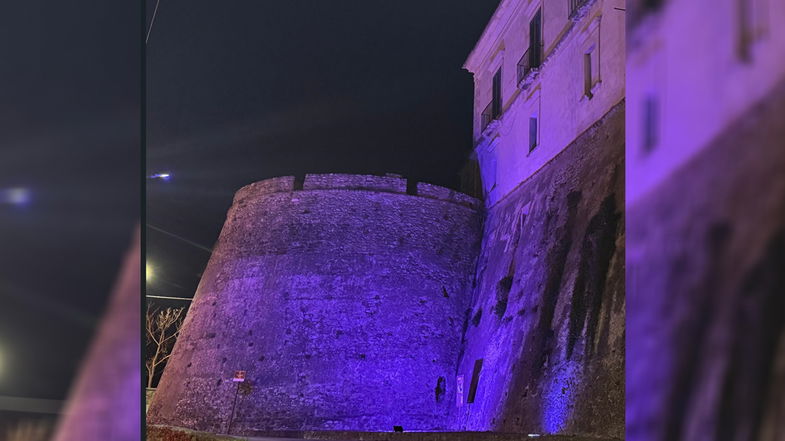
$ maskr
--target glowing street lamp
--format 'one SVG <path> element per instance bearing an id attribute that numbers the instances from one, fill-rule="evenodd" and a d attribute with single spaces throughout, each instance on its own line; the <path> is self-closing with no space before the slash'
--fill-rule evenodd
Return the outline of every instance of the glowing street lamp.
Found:
<path id="1" fill-rule="evenodd" d="M 159 179 L 164 181 L 168 181 L 171 177 L 171 174 L 168 172 L 161 172 L 163 173 L 158 173 L 148 176 L 148 179 Z"/>
<path id="2" fill-rule="evenodd" d="M 154 271 L 152 266 L 148 263 L 146 263 L 145 273 L 146 277 L 146 282 L 148 282 L 148 283 L 152 281 L 154 277 Z"/>

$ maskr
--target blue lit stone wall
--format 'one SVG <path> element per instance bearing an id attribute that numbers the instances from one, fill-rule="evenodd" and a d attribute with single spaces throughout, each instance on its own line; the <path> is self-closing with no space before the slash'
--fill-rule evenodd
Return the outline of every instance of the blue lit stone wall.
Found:
<path id="1" fill-rule="evenodd" d="M 528 433 L 575 434 L 614 438 L 624 438 L 624 261 L 624 103 L 620 103 L 544 167 L 487 210 L 472 302 L 466 318 L 466 330 L 457 375 L 464 375 L 463 405 L 453 396 L 452 429 Z M 467 403 L 475 362 L 483 359 L 473 403 Z"/>
<path id="2" fill-rule="evenodd" d="M 417 184 L 416 196 L 405 180 L 394 176 L 308 175 L 299 191 L 292 177 L 276 178 L 249 185 L 237 193 L 182 330 L 149 411 L 148 422 L 226 434 L 236 392 L 237 398 L 231 432 L 239 434 L 273 430 L 349 430 L 390 431 L 395 424 L 410 430 L 445 430 L 450 409 L 454 405 L 456 368 L 480 238 L 479 202 L 462 194 L 427 184 Z M 239 387 L 230 380 L 235 370 L 247 370 L 247 381 Z"/>
<path id="3" fill-rule="evenodd" d="M 628 310 L 627 439 L 634 441 L 735 440 L 772 441 L 785 439 L 785 317 L 785 93 L 785 81 L 781 81 L 762 101 L 751 107 L 693 158 L 674 171 L 667 180 L 629 208 Z"/>

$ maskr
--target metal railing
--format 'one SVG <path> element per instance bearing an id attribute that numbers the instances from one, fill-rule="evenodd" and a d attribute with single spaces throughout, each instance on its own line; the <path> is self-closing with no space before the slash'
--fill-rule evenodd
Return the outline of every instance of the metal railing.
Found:
<path id="1" fill-rule="evenodd" d="M 588 0 L 569 0 L 569 17 L 571 17 L 576 13 L 579 8 L 585 4 Z"/>
<path id="2" fill-rule="evenodd" d="M 493 113 L 493 101 L 491 101 L 481 113 L 481 131 L 484 131 L 491 122 L 495 119 Z"/>
<path id="3" fill-rule="evenodd" d="M 523 79 L 528 75 L 530 71 L 534 70 L 540 67 L 542 60 L 542 45 L 538 48 L 531 47 L 525 51 L 517 65 L 517 82 L 520 84 Z"/>

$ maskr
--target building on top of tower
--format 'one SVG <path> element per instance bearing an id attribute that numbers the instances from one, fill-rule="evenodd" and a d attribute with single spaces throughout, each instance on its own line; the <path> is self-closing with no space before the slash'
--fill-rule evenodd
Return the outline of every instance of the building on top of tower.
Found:
<path id="1" fill-rule="evenodd" d="M 620 0 L 503 0 L 464 65 L 474 76 L 474 157 L 465 170 L 474 167 L 481 178 L 485 203 L 482 241 L 472 287 L 472 299 L 455 384 L 465 384 L 465 392 L 458 395 L 450 414 L 450 426 L 460 430 L 529 434 L 583 436 L 601 439 L 624 438 L 625 285 L 624 126 L 624 2 Z M 473 180 L 464 178 L 465 188 L 472 189 Z"/>
<path id="2" fill-rule="evenodd" d="M 557 1 L 503 0 L 463 66 L 474 75 L 474 157 L 478 161 L 486 204 L 492 205 L 541 168 L 596 122 L 624 99 L 624 0 L 561 0 Z"/>
<path id="3" fill-rule="evenodd" d="M 710 12 L 703 3 L 687 0 L 652 1 L 630 1 L 627 40 L 627 94 L 630 107 L 627 120 L 627 201 L 631 206 L 709 146 L 736 120 L 748 113 L 753 106 L 770 95 L 772 90 L 785 79 L 785 27 L 776 24 L 785 22 L 785 3 L 775 0 L 727 0 L 712 2 Z"/>
<path id="4" fill-rule="evenodd" d="M 783 386 L 785 379 L 785 306 L 783 269 L 785 257 L 785 73 L 785 2 L 778 0 L 718 0 L 709 2 L 688 0 L 632 0 L 628 3 L 626 148 L 627 260 L 627 319 L 626 438 L 637 441 L 669 441 L 707 439 L 772 441 L 782 439 L 785 429 Z"/>

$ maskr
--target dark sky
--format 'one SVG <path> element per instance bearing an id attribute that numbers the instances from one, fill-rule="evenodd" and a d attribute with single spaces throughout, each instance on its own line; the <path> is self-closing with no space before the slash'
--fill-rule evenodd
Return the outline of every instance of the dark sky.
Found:
<path id="1" fill-rule="evenodd" d="M 141 156 L 140 151 L 141 5 L 135 2 L 80 1 L 66 2 L 29 0 L 3 3 L 0 18 L 0 190 L 27 188 L 30 196 L 28 204 L 14 205 L 0 201 L 0 396 L 63 399 L 107 300 L 139 215 Z"/>
<path id="2" fill-rule="evenodd" d="M 149 181 L 147 204 L 148 224 L 210 248 L 215 243 L 234 192 L 248 183 L 275 176 L 323 172 L 376 173 L 390 172 L 454 188 L 458 186 L 458 173 L 471 149 L 472 77 L 461 67 L 495 8 L 499 0 L 442 0 L 264 1 L 162 0 L 148 44 L 148 173 L 170 171 L 174 176 L 169 182 Z M 148 227 L 148 261 L 156 268 L 156 280 L 148 285 L 149 295 L 192 296 L 210 253 Z M 148 0 L 150 12 L 156 2 Z"/>

